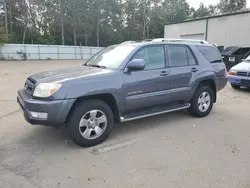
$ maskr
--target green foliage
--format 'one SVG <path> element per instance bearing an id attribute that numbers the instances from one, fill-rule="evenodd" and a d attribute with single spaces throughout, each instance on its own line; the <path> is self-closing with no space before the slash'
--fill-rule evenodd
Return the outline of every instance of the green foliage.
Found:
<path id="1" fill-rule="evenodd" d="M 0 47 L 5 43 L 7 42 L 7 38 L 5 32 L 4 33 L 4 28 L 2 27 L 0 27 Z"/>
<path id="2" fill-rule="evenodd" d="M 220 0 L 220 4 L 219 2 L 218 7 L 221 13 L 232 13 L 238 11 L 239 11 L 246 8 L 247 0 Z"/>
<path id="3" fill-rule="evenodd" d="M 97 31 L 99 27 L 100 41 L 100 45 L 103 46 L 119 43 L 125 40 L 136 40 L 148 38 L 154 38 L 163 37 L 164 29 L 165 24 L 180 22 L 189 18 L 195 18 L 228 12 L 233 12 L 245 8 L 246 4 L 246 0 L 220 0 L 220 4 L 213 6 L 205 6 L 202 2 L 197 10 L 189 6 L 186 0 L 24 0 L 7 0 L 8 34 L 8 43 L 45 44 L 62 44 L 61 31 L 61 15 L 63 15 L 63 26 L 66 45 L 74 45 L 74 38 L 77 45 L 97 45 Z M 7 42 L 4 23 L 5 17 L 3 6 L 0 6 L 0 43 Z M 61 2 L 63 6 L 60 7 Z"/>
<path id="4" fill-rule="evenodd" d="M 192 15 L 193 18 L 197 18 L 209 16 L 214 15 L 216 12 L 216 6 L 210 5 L 207 7 L 202 3 L 200 3 L 200 5 L 198 9 L 196 10 L 192 10 L 193 14 Z"/>

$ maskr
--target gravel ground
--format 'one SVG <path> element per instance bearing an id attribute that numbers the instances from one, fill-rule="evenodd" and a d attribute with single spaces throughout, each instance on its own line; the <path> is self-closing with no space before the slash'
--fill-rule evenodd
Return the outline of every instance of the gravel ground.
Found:
<path id="1" fill-rule="evenodd" d="M 48 127 L 30 125 L 23 119 L 16 101 L 16 91 L 23 86 L 24 82 L 28 75 L 41 71 L 73 66 L 84 63 L 81 61 L 19 61 L 9 62 L 0 62 L 0 104 L 1 108 L 0 115 L 0 188 L 7 188 L 11 187 L 18 188 L 53 188 L 80 187 L 95 188 L 99 187 L 110 188 L 137 188 L 142 187 L 159 188 L 163 187 L 180 188 L 217 188 L 221 187 L 230 188 L 250 188 L 250 152 L 249 148 L 250 138 L 250 110 L 249 101 L 250 91 L 245 89 L 237 91 L 228 86 L 218 94 L 218 101 L 209 117 L 200 119 L 189 116 L 185 111 L 162 115 L 117 125 L 108 140 L 99 146 L 88 148 L 81 148 L 77 146 L 68 138 L 66 129 L 62 128 L 58 130 Z"/>

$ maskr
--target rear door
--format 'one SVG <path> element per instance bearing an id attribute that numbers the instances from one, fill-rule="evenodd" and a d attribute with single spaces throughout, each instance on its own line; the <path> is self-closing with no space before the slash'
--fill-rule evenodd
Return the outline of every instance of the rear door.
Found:
<path id="1" fill-rule="evenodd" d="M 146 63 L 146 66 L 144 70 L 136 71 L 124 72 L 124 95 L 126 107 L 126 111 L 128 111 L 140 108 L 148 107 L 161 104 L 168 103 L 170 98 L 169 95 L 169 89 L 170 85 L 169 78 L 170 70 L 166 66 L 165 50 L 163 45 L 152 45 L 141 48 L 137 51 L 131 60 L 136 59 L 144 59 Z"/>
<path id="2" fill-rule="evenodd" d="M 177 101 L 183 101 L 187 102 L 190 100 L 191 96 L 191 89 L 190 85 L 193 79 L 197 76 L 199 67 L 196 59 L 191 49 L 186 45 L 172 44 L 174 45 L 168 45 L 166 46 L 168 54 L 169 63 L 171 75 L 170 76 L 170 86 L 171 100 L 172 102 Z"/>

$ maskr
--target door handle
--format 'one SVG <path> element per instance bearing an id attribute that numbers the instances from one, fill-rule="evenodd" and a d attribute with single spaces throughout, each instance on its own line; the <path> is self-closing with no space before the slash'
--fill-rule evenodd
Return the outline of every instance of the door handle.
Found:
<path id="1" fill-rule="evenodd" d="M 161 76 L 166 76 L 170 74 L 166 71 L 162 71 L 160 75 Z"/>
<path id="2" fill-rule="evenodd" d="M 197 68 L 193 67 L 192 69 L 191 67 L 191 72 L 197 72 L 199 70 Z"/>

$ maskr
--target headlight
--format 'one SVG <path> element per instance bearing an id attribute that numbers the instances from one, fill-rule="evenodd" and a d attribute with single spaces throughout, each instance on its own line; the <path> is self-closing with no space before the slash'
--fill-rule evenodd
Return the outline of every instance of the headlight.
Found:
<path id="1" fill-rule="evenodd" d="M 52 95 L 59 90 L 62 85 L 63 84 L 53 83 L 42 83 L 40 84 L 36 87 L 34 91 L 33 96 L 37 97 L 41 97 L 43 98 L 48 97 Z"/>
<path id="2" fill-rule="evenodd" d="M 237 71 L 233 70 L 230 70 L 228 74 L 228 75 L 232 75 L 233 76 L 237 75 Z"/>

